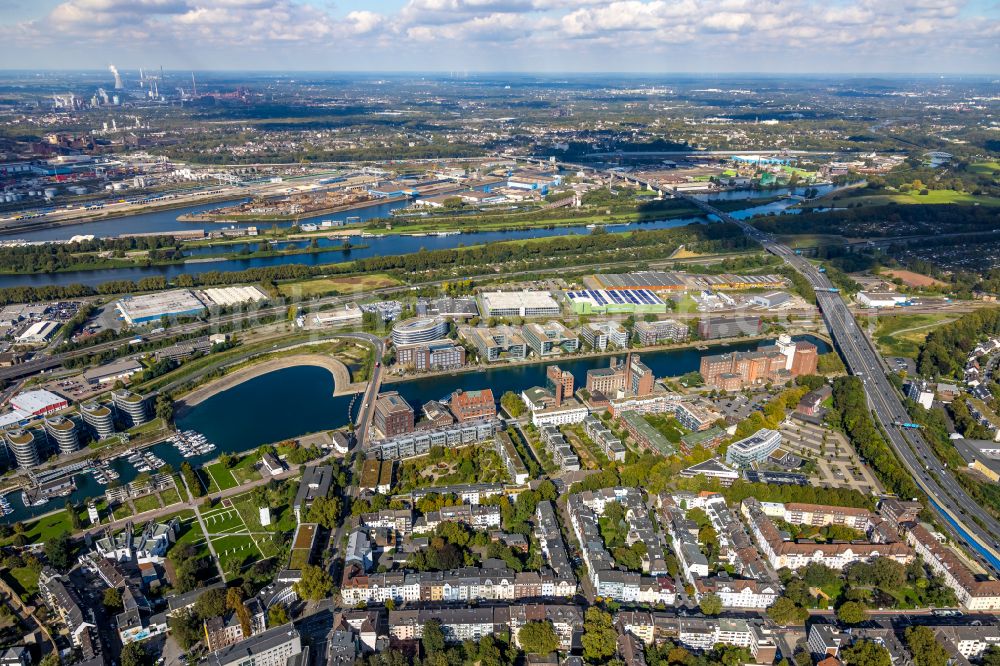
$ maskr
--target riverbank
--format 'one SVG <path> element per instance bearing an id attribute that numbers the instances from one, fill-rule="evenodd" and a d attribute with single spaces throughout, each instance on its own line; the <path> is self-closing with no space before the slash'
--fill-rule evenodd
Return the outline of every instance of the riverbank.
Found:
<path id="1" fill-rule="evenodd" d="M 351 382 L 350 371 L 344 363 L 337 359 L 319 354 L 298 354 L 291 356 L 269 360 L 237 370 L 231 374 L 197 388 L 176 402 L 175 407 L 178 418 L 185 411 L 222 392 L 258 377 L 282 369 L 300 366 L 312 366 L 324 368 L 333 376 L 335 389 L 334 396 L 346 395 L 358 391 L 357 386 Z"/>
<path id="2" fill-rule="evenodd" d="M 45 218 L 35 219 L 23 224 L 12 223 L 0 225 L 0 236 L 13 235 L 20 233 L 98 222 L 108 221 L 119 218 L 158 212 L 164 212 L 176 209 L 221 202 L 232 201 L 235 197 L 240 199 L 240 192 L 228 192 L 223 194 L 209 195 L 202 197 L 192 197 L 182 201 L 174 200 L 157 205 L 155 203 L 127 206 L 108 211 L 104 210 L 95 214 L 72 215 L 75 211 L 63 211 L 68 217 L 61 217 L 57 219 Z"/>
<path id="3" fill-rule="evenodd" d="M 714 348 L 736 344 L 765 340 L 775 338 L 777 334 L 760 334 L 762 335 L 744 336 L 718 339 L 709 341 L 701 340 L 650 346 L 628 349 L 612 349 L 570 354 L 541 358 L 534 356 L 524 360 L 490 364 L 470 365 L 457 369 L 406 375 L 384 374 L 381 384 L 391 384 L 498 369 L 513 368 L 594 358 L 622 356 L 630 352 L 638 355 L 668 351 L 695 349 L 709 353 Z M 832 345 L 829 336 L 811 329 L 797 328 L 786 331 L 791 335 L 810 335 Z"/>
<path id="4" fill-rule="evenodd" d="M 306 219 L 311 219 L 321 216 L 362 209 L 380 205 L 396 203 L 409 200 L 408 196 L 400 196 L 396 197 L 378 198 L 366 201 L 309 211 L 299 214 L 257 216 L 244 214 L 209 214 L 203 213 L 186 215 L 182 215 L 177 218 L 179 222 L 234 223 L 263 222 L 296 222 Z"/>

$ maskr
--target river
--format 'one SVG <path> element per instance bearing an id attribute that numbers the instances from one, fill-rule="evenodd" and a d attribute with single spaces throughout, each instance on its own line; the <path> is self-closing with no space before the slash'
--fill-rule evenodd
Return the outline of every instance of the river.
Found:
<path id="1" fill-rule="evenodd" d="M 351 396 L 333 396 L 334 382 L 328 370 L 314 366 L 297 366 L 279 370 L 254 378 L 213 396 L 184 412 L 177 421 L 180 430 L 192 429 L 202 433 L 218 447 L 213 453 L 187 459 L 195 466 L 223 454 L 250 451 L 260 446 L 320 431 L 338 428 L 348 424 Z M 610 356 L 567 359 L 513 366 L 500 366 L 481 371 L 420 378 L 385 385 L 384 390 L 397 390 L 420 413 L 421 405 L 428 400 L 445 398 L 457 389 L 468 390 L 490 387 L 498 401 L 503 393 L 545 384 L 545 367 L 555 363 L 573 374 L 578 387 L 584 385 L 587 370 L 608 365 Z M 641 354 L 643 362 L 652 369 L 656 377 L 678 376 L 699 368 L 701 355 L 756 349 L 763 341 L 713 346 L 709 352 L 692 348 L 652 351 Z M 24 508 L 19 492 L 8 496 L 14 512 L 1 520 L 11 523 L 60 509 L 64 501 L 60 498 L 38 507 Z M 104 489 L 88 474 L 78 474 L 77 490 L 68 498 L 77 503 L 104 495 Z M 161 443 L 149 449 L 177 471 L 184 459 L 173 445 Z M 119 472 L 121 483 L 129 483 L 137 474 L 135 468 L 122 457 L 111 464 Z M 830 346 L 824 341 L 809 334 L 794 339 L 814 342 L 820 354 L 830 351 Z"/>
<path id="2" fill-rule="evenodd" d="M 315 265 L 336 263 L 372 257 L 415 253 L 420 250 L 449 249 L 492 242 L 591 233 L 585 225 L 510 231 L 486 231 L 447 236 L 414 236 L 396 235 L 371 238 L 351 237 L 352 244 L 365 246 L 346 251 L 341 249 L 342 240 L 319 239 L 320 247 L 330 250 L 288 256 L 221 258 L 217 260 L 172 265 L 23 275 L 0 275 L 0 287 L 82 284 L 93 286 L 113 280 L 133 280 L 161 276 L 170 280 L 181 274 L 214 271 L 226 272 L 289 264 Z M 223 205 L 219 203 L 126 217 L 83 225 L 44 230 L 17 236 L 32 240 L 50 240 L 82 233 L 114 235 L 127 232 L 169 231 L 185 227 L 175 220 L 177 216 Z M 631 224 L 605 225 L 608 232 L 615 233 L 637 229 L 663 229 L 708 221 L 706 217 L 688 217 Z M 797 203 L 796 199 L 787 198 L 767 204 L 748 208 L 733 214 L 742 219 L 759 214 L 780 213 Z M 800 192 L 786 189 L 764 191 L 728 191 L 704 196 L 708 199 L 763 198 Z M 405 201 L 348 212 L 364 219 L 387 216 L 390 209 L 401 207 Z M 205 247 L 192 252 L 193 256 L 216 253 L 221 249 Z M 249 242 L 229 248 L 236 253 L 243 248 L 256 249 L 257 243 Z M 341 213 L 336 215 L 319 216 L 315 219 L 345 219 L 349 213 Z M 306 242 L 279 244 L 283 247 L 304 247 Z M 827 193 L 833 186 L 819 186 L 821 193 Z"/>

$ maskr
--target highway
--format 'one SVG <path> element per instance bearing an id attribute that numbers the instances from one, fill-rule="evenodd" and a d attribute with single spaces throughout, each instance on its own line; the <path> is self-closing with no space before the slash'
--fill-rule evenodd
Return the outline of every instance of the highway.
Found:
<path id="1" fill-rule="evenodd" d="M 950 531 L 962 542 L 971 547 L 970 554 L 995 573 L 1000 573 L 1000 522 L 967 494 L 950 471 L 938 460 L 931 446 L 919 430 L 901 428 L 895 424 L 909 422 L 910 418 L 887 374 L 889 370 L 862 328 L 858 327 L 847 305 L 828 277 L 816 266 L 773 237 L 753 227 L 749 222 L 737 219 L 719 210 L 707 202 L 654 181 L 649 181 L 630 174 L 615 174 L 639 186 L 687 200 L 719 220 L 739 226 L 749 238 L 760 243 L 765 250 L 779 257 L 806 278 L 816 292 L 817 302 L 830 335 L 843 357 L 848 371 L 862 380 L 868 404 L 896 454 L 915 482 L 931 501 L 931 508 L 945 520 Z M 598 172 L 603 170 L 574 164 L 558 163 L 560 167 Z M 529 157 L 528 162 L 546 163 Z"/>
<path id="2" fill-rule="evenodd" d="M 931 446 L 919 430 L 901 428 L 894 424 L 910 422 L 910 417 L 887 376 L 887 367 L 862 328 L 858 327 L 844 300 L 827 277 L 818 267 L 746 222 L 729 216 L 703 201 L 677 193 L 722 220 L 740 226 L 749 237 L 759 242 L 769 252 L 779 257 L 805 277 L 816 291 L 817 301 L 828 329 L 850 372 L 862 380 L 868 403 L 896 453 L 915 481 L 932 502 L 933 508 L 944 517 L 958 537 L 974 549 L 973 554 L 995 572 L 1000 571 L 1000 522 L 968 495 L 951 472 L 937 459 Z"/>

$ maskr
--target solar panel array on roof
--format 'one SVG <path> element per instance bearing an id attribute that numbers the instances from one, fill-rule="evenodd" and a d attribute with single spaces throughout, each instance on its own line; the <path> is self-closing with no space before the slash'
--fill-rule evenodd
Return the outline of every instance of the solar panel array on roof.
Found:
<path id="1" fill-rule="evenodd" d="M 610 289 L 647 288 L 677 288 L 682 287 L 684 283 L 676 273 L 660 271 L 641 271 L 624 274 L 602 274 L 595 276 L 600 284 Z"/>
<path id="2" fill-rule="evenodd" d="M 599 307 L 604 307 L 610 304 L 619 305 L 645 305 L 650 306 L 663 305 L 664 301 L 648 289 L 634 289 L 612 290 L 608 291 L 588 289 L 583 291 L 567 292 L 567 298 L 572 301 L 590 300 Z"/>

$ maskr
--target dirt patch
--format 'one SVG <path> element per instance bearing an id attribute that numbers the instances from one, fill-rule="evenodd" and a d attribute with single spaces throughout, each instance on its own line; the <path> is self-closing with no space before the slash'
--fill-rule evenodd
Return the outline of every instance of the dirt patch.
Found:
<path id="1" fill-rule="evenodd" d="M 907 270 L 900 269 L 884 270 L 882 273 L 892 278 L 899 278 L 905 285 L 913 287 L 946 286 L 946 283 L 928 276 Z"/>

